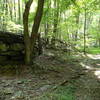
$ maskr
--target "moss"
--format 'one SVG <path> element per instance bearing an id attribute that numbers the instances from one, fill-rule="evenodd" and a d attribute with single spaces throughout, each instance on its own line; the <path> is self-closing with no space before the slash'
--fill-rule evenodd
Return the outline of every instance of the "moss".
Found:
<path id="1" fill-rule="evenodd" d="M 10 48 L 11 49 L 17 51 L 23 50 L 24 49 L 24 45 L 16 43 L 17 44 L 13 44 Z"/>
<path id="2" fill-rule="evenodd" d="M 87 51 L 87 53 L 94 54 L 100 54 L 100 48 L 95 48 L 91 47 L 93 48 L 88 48 Z"/>
<path id="3" fill-rule="evenodd" d="M 0 44 L 0 51 L 6 51 L 8 48 L 5 44 L 1 43 Z"/>
<path id="4" fill-rule="evenodd" d="M 58 88 L 56 91 L 52 91 L 52 93 L 47 93 L 41 97 L 36 99 L 37 100 L 75 100 L 75 95 L 74 94 L 76 89 L 74 85 L 71 84 L 67 84 L 69 85 L 63 86 L 58 87 Z"/>

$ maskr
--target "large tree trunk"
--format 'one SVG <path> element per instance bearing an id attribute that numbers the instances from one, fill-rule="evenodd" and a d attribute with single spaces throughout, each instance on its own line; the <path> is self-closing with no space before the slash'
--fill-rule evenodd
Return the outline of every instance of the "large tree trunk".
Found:
<path id="1" fill-rule="evenodd" d="M 40 24 L 42 18 L 43 12 L 44 0 L 38 0 L 38 7 L 36 13 L 36 15 L 34 19 L 34 23 L 32 28 L 31 39 L 31 49 L 33 52 L 34 46 L 34 44 L 36 40 L 38 37 L 38 32 Z"/>
<path id="2" fill-rule="evenodd" d="M 34 23 L 32 28 L 31 37 L 29 36 L 28 23 L 28 19 L 30 7 L 33 1 L 34 0 L 30 0 L 26 3 L 25 10 L 23 16 L 24 31 L 24 36 L 25 50 L 25 62 L 26 64 L 30 64 L 32 61 L 31 62 L 32 58 L 32 55 L 36 52 L 32 51 L 34 50 L 34 46 L 37 38 L 38 38 L 38 32 L 41 20 L 43 12 L 44 0 L 38 0 L 38 5 L 35 18 L 34 19 Z"/>
<path id="3" fill-rule="evenodd" d="M 25 10 L 23 15 L 23 19 L 24 31 L 24 36 L 25 50 L 25 63 L 28 64 L 30 63 L 31 57 L 30 59 L 31 54 L 30 47 L 30 39 L 28 25 L 28 19 L 31 3 L 32 5 L 33 0 L 29 0 L 26 4 L 25 6 Z"/>
<path id="4" fill-rule="evenodd" d="M 32 27 L 31 38 L 31 58 L 32 60 L 32 56 L 36 54 L 35 53 L 38 51 L 35 51 L 34 47 L 35 47 L 36 40 L 37 40 L 39 36 L 38 32 L 40 24 L 42 17 L 43 13 L 44 1 L 45 0 L 38 0 L 38 5 L 36 13 L 34 20 L 34 23 Z"/>

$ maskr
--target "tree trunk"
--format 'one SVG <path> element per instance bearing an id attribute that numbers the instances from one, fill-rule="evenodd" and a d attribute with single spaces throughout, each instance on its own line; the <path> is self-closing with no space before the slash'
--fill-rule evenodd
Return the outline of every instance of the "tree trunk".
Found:
<path id="1" fill-rule="evenodd" d="M 19 25 L 21 22 L 21 10 L 20 5 L 21 7 L 20 2 L 20 0 L 18 0 L 18 7 L 19 19 Z"/>
<path id="2" fill-rule="evenodd" d="M 47 12 L 46 10 L 45 14 L 46 13 L 45 15 L 47 19 L 46 20 L 44 24 L 45 36 L 45 48 L 46 46 L 47 45 L 49 44 L 49 39 L 48 35 L 50 28 L 50 24 L 49 19 L 48 15 L 49 17 L 50 11 L 49 11 L 51 8 L 51 1 L 49 0 L 46 5 Z"/>
<path id="3" fill-rule="evenodd" d="M 25 50 L 25 63 L 27 64 L 31 64 L 32 60 L 32 57 L 33 53 L 36 53 L 34 52 L 33 52 L 36 39 L 38 38 L 38 32 L 41 20 L 43 12 L 44 0 L 38 0 L 38 5 L 35 18 L 34 19 L 34 23 L 32 27 L 31 38 L 29 35 L 28 23 L 28 19 L 30 7 L 33 1 L 34 0 L 30 0 L 26 2 L 25 10 L 23 16 L 24 31 L 24 36 Z"/>
<path id="4" fill-rule="evenodd" d="M 34 45 L 36 41 L 38 38 L 38 32 L 40 24 L 42 17 L 43 13 L 44 1 L 45 0 L 38 0 L 38 6 L 34 20 L 34 23 L 32 27 L 31 40 L 31 53 L 34 54 L 35 54 L 35 51 L 33 51 L 34 49 Z"/>
<path id="5" fill-rule="evenodd" d="M 25 50 L 25 62 L 26 64 L 30 64 L 31 59 L 30 55 L 31 57 L 31 53 L 30 49 L 31 51 L 30 46 L 30 39 L 28 25 L 28 19 L 30 7 L 33 1 L 34 0 L 30 0 L 26 3 L 25 8 L 25 10 L 23 16 L 23 20 L 24 32 L 24 36 Z"/>
<path id="6" fill-rule="evenodd" d="M 41 55 L 43 52 L 42 45 L 41 36 L 39 32 L 38 35 L 39 33 L 38 38 L 38 55 Z"/>
<path id="7" fill-rule="evenodd" d="M 85 17 L 84 22 L 84 54 L 86 54 L 86 23 L 87 19 L 86 21 L 87 16 L 86 9 L 85 10 L 85 15 L 84 19 Z"/>
<path id="8" fill-rule="evenodd" d="M 54 16 L 54 28 L 53 26 L 54 30 L 53 28 L 53 34 L 54 34 L 52 38 L 52 43 L 54 47 L 55 45 L 55 39 L 57 36 L 57 29 L 58 31 L 57 27 L 58 29 L 58 24 L 59 12 L 59 2 L 60 1 L 56 0 L 54 2 L 54 9 L 55 7 Z"/>
<path id="9" fill-rule="evenodd" d="M 16 10 L 16 4 L 15 0 L 14 1 L 14 15 L 15 19 L 14 17 L 15 23 L 17 21 Z"/>
<path id="10" fill-rule="evenodd" d="M 99 44 L 99 49 L 100 47 L 100 34 L 98 32 L 98 38 L 99 36 L 98 40 Z M 100 30 L 100 19 L 99 17 L 98 29 L 99 32 Z"/>
<path id="11" fill-rule="evenodd" d="M 77 41 L 78 35 L 79 22 L 79 12 L 76 16 L 76 21 L 77 29 L 75 35 L 75 41 Z"/>
<path id="12" fill-rule="evenodd" d="M 13 10 L 12 4 L 12 0 L 10 0 L 9 3 L 10 14 L 11 22 L 13 19 L 13 15 L 12 12 L 13 14 L 12 8 Z"/>

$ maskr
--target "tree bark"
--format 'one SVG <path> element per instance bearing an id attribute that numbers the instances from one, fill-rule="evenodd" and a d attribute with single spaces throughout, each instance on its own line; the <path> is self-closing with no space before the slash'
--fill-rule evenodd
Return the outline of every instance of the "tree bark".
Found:
<path id="1" fill-rule="evenodd" d="M 21 3 L 20 5 L 21 0 L 18 0 L 18 8 L 19 20 L 19 24 L 21 24 Z"/>
<path id="2" fill-rule="evenodd" d="M 38 38 L 38 32 L 41 20 L 42 19 L 43 11 L 44 4 L 44 0 L 38 0 L 38 5 L 36 13 L 34 20 L 34 23 L 32 27 L 31 38 L 31 53 L 34 54 L 35 53 L 34 48 L 35 43 Z"/>
<path id="3" fill-rule="evenodd" d="M 76 22 L 77 28 L 75 36 L 75 41 L 77 41 L 78 35 L 79 22 L 79 12 L 76 16 Z"/>
<path id="4" fill-rule="evenodd" d="M 28 64 L 29 64 L 31 60 L 30 55 L 31 57 L 30 44 L 31 46 L 30 41 L 30 39 L 28 25 L 28 19 L 31 3 L 32 5 L 33 0 L 29 0 L 26 4 L 25 6 L 25 10 L 23 16 L 23 20 L 24 32 L 24 36 L 25 50 L 25 63 Z"/>
<path id="5" fill-rule="evenodd" d="M 35 42 L 38 37 L 38 32 L 40 24 L 42 17 L 43 12 L 44 0 L 38 0 L 38 5 L 36 13 L 34 20 L 34 25 L 33 23 L 32 29 L 31 36 L 29 36 L 28 21 L 29 12 L 31 4 L 32 4 L 33 0 L 28 0 L 30 1 L 26 2 L 25 10 L 23 16 L 24 31 L 24 36 L 25 50 L 25 63 L 27 64 L 31 64 L 32 60 L 32 56 L 34 52 L 35 54 L 34 49 Z"/>
<path id="6" fill-rule="evenodd" d="M 16 4 L 15 0 L 14 1 L 14 15 L 15 19 L 14 17 L 15 23 L 17 21 L 16 10 Z"/>
<path id="7" fill-rule="evenodd" d="M 84 54 L 86 54 L 86 23 L 87 19 L 86 21 L 87 16 L 86 9 L 85 10 L 85 15 L 84 19 L 85 17 L 84 22 Z"/>
<path id="8" fill-rule="evenodd" d="M 59 0 L 54 0 L 54 6 L 55 10 L 54 13 L 54 17 L 53 30 L 53 34 L 54 34 L 52 38 L 52 45 L 55 46 L 55 38 L 57 38 L 58 25 L 59 12 Z"/>

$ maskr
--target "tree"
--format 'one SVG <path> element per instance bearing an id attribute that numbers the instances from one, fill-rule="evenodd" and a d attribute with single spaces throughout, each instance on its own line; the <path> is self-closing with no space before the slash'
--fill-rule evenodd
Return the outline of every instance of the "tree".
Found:
<path id="1" fill-rule="evenodd" d="M 25 8 L 24 15 L 23 13 L 23 18 L 24 32 L 24 36 L 25 50 L 25 62 L 26 64 L 30 64 L 31 62 L 32 57 L 33 53 L 36 53 L 33 51 L 34 49 L 35 42 L 38 37 L 38 32 L 39 28 L 43 13 L 44 0 L 38 0 L 38 5 L 35 17 L 34 18 L 34 23 L 32 27 L 31 36 L 29 34 L 28 23 L 28 19 L 31 3 L 32 5 L 33 0 L 28 0 L 26 3 Z"/>
<path id="2" fill-rule="evenodd" d="M 87 19 L 86 21 L 87 16 L 86 9 L 85 7 L 85 11 L 84 24 L 84 54 L 86 54 L 86 23 Z"/>

